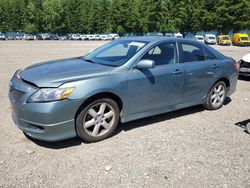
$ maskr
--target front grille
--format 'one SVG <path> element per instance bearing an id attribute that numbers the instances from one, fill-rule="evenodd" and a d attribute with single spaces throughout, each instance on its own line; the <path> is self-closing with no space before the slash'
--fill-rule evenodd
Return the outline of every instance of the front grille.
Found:
<path id="1" fill-rule="evenodd" d="M 10 97 L 12 101 L 16 102 L 17 101 L 23 96 L 24 92 L 13 88 L 11 88 L 9 94 Z"/>
<path id="2" fill-rule="evenodd" d="M 244 68 L 242 67 L 246 68 L 250 68 L 250 63 L 246 62 L 242 60 L 241 59 L 240 68 Z"/>

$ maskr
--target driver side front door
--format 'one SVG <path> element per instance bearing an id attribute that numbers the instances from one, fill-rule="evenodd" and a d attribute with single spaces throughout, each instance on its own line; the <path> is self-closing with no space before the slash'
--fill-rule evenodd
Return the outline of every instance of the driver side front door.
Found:
<path id="1" fill-rule="evenodd" d="M 129 72 L 127 78 L 128 78 L 129 110 L 129 115 L 136 115 L 141 113 L 145 113 L 156 110 L 161 111 L 162 108 L 173 107 L 181 102 L 181 95 L 183 86 L 184 72 L 183 64 L 178 63 L 177 51 L 175 42 L 164 42 L 155 46 L 146 53 L 141 59 L 147 59 L 155 61 L 155 68 L 149 69 L 142 69 L 132 68 Z"/>

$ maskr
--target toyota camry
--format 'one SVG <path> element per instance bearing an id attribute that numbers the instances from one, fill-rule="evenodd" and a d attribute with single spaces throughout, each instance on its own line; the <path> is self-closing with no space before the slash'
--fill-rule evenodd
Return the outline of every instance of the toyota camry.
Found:
<path id="1" fill-rule="evenodd" d="M 40 63 L 15 72 L 10 82 L 9 96 L 12 108 L 12 116 L 16 126 L 29 136 L 43 141 L 59 141 L 77 136 L 86 142 L 95 142 L 110 137 L 120 123 L 122 123 L 195 105 L 203 105 L 206 109 L 213 110 L 222 108 L 225 98 L 235 92 L 238 74 L 238 64 L 231 58 L 225 56 L 207 45 L 191 40 L 175 38 L 153 37 L 135 37 L 131 38 L 122 38 L 106 44 L 82 57 L 71 58 Z"/>

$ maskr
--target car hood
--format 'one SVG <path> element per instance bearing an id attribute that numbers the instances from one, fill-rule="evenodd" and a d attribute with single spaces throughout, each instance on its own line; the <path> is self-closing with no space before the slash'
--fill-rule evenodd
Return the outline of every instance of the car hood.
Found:
<path id="1" fill-rule="evenodd" d="M 81 57 L 77 58 L 74 58 L 58 60 L 50 61 L 36 64 L 26 68 L 20 74 L 21 79 L 27 82 L 34 84 L 39 87 L 57 87 L 67 82 L 70 82 L 85 79 L 92 77 L 96 77 L 101 76 L 107 74 L 115 68 L 113 67 L 91 63 L 86 61 Z"/>
<path id="2" fill-rule="evenodd" d="M 250 63 L 250 53 L 248 54 L 243 56 L 242 59 L 244 61 L 248 63 Z"/>

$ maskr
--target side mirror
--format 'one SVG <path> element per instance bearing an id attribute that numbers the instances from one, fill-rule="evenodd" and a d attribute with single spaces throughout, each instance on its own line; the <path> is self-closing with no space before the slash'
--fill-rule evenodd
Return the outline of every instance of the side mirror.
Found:
<path id="1" fill-rule="evenodd" d="M 152 60 L 148 60 L 144 59 L 146 60 L 141 60 L 137 63 L 135 67 L 138 69 L 151 69 L 155 67 L 155 62 Z"/>

